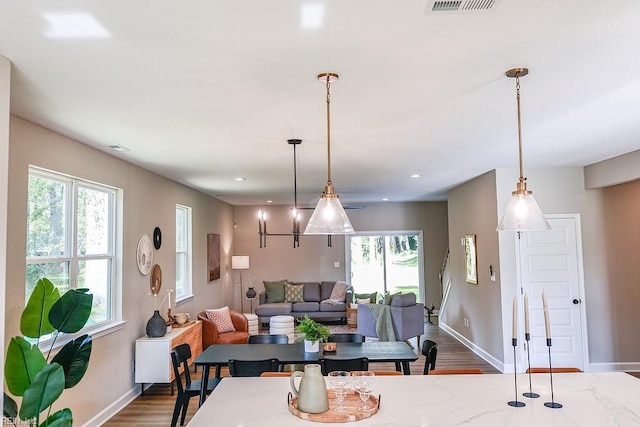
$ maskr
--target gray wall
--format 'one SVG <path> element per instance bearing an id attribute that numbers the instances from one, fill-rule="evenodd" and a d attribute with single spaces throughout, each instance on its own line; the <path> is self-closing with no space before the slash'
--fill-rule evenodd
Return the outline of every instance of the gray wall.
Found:
<path id="1" fill-rule="evenodd" d="M 633 326 L 640 308 L 640 276 L 638 269 L 640 230 L 640 194 L 638 181 L 605 188 L 585 190 L 584 168 L 556 168 L 527 170 L 528 183 L 543 211 L 548 214 L 577 213 L 581 216 L 585 288 L 584 301 L 587 317 L 590 370 L 640 369 L 640 355 L 637 350 L 640 334 L 639 329 Z M 510 331 L 511 302 L 517 288 L 514 233 L 494 231 L 517 181 L 518 171 L 514 169 L 497 169 L 449 191 L 449 242 L 451 250 L 452 289 L 446 312 L 441 314 L 441 321 L 456 334 L 469 341 L 470 346 L 499 365 L 511 360 Z M 478 235 L 478 260 L 479 286 L 464 283 L 463 249 L 460 245 L 460 239 L 465 233 Z M 497 273 L 496 283 L 488 281 L 488 264 L 493 265 Z M 618 159 L 606 166 L 616 169 L 625 163 Z M 465 327 L 463 321 L 464 317 L 470 318 L 470 327 Z M 602 164 L 597 173 L 603 173 Z"/>
<path id="2" fill-rule="evenodd" d="M 262 280 L 277 280 L 285 278 L 296 281 L 325 280 L 345 280 L 345 248 L 343 236 L 333 236 L 333 247 L 327 247 L 327 239 L 323 236 L 301 236 L 300 248 L 292 248 L 292 237 L 268 237 L 266 248 L 259 249 L 257 217 L 259 209 L 268 212 L 268 232 L 273 233 L 290 233 L 292 228 L 290 209 L 286 206 L 236 206 L 234 218 L 236 225 L 234 232 L 235 255 L 249 255 L 251 280 L 258 291 L 263 289 Z M 417 203 L 382 203 L 365 205 L 364 209 L 346 211 L 356 231 L 382 231 L 423 230 L 425 278 L 427 302 L 439 305 L 441 292 L 438 275 L 447 249 L 447 202 L 442 202 Z M 302 232 L 311 214 L 311 210 L 303 210 Z M 243 272 L 243 279 L 246 290 L 247 275 Z M 334 267 L 335 262 L 341 263 L 339 268 Z M 239 280 L 237 271 L 234 279 Z"/>
<path id="3" fill-rule="evenodd" d="M 0 295 L 5 295 L 6 285 L 6 279 L 7 223 L 7 218 L 8 206 L 7 199 L 8 195 L 9 137 L 10 80 L 11 62 L 5 57 L 0 55 Z M 4 342 L 5 316 L 4 312 L 5 308 L 5 297 L 0 302 L 0 342 Z M 4 367 L 4 350 L 0 356 L 0 366 Z M 1 410 L 4 403 L 0 403 Z"/>
<path id="4" fill-rule="evenodd" d="M 195 297 L 175 309 L 193 315 L 205 308 L 223 306 L 231 293 L 230 261 L 233 233 L 233 207 L 210 197 L 19 118 L 12 116 L 10 121 L 8 220 L 8 241 L 12 245 L 7 257 L 5 348 L 10 337 L 19 334 L 19 316 L 24 306 L 26 212 L 28 168 L 30 164 L 120 188 L 124 191 L 123 210 L 122 287 L 124 327 L 117 331 L 94 339 L 92 356 L 86 376 L 76 387 L 65 391 L 56 406 L 61 407 L 68 406 L 73 410 L 75 425 L 83 425 L 111 405 L 119 406 L 139 392 L 140 386 L 135 384 L 132 369 L 135 340 L 145 334 L 145 326 L 153 311 L 153 303 L 149 293 L 149 276 L 140 275 L 135 260 L 135 251 L 139 237 L 143 234 L 151 235 L 155 226 L 159 226 L 163 232 L 162 247 L 154 253 L 154 263 L 161 265 L 163 276 L 162 290 L 175 287 L 175 204 L 183 204 L 193 208 L 193 288 Z M 211 282 L 206 279 L 206 233 L 221 234 L 221 279 Z"/>
<path id="5" fill-rule="evenodd" d="M 450 191 L 448 195 L 449 218 L 449 240 L 451 275 L 452 282 L 445 312 L 440 314 L 441 321 L 484 352 L 501 361 L 503 360 L 502 319 L 501 299 L 500 271 L 498 244 L 496 203 L 496 175 L 494 170 Z M 467 234 L 476 234 L 478 285 L 467 283 L 465 279 L 465 252 L 460 240 Z M 490 280 L 489 268 L 490 264 L 497 273 L 495 282 Z M 469 321 L 468 326 L 463 323 L 466 317 Z"/>

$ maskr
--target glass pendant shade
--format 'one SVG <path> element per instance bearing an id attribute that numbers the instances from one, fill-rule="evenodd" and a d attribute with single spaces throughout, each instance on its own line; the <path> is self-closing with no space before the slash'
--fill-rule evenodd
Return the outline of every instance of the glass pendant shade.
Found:
<path id="1" fill-rule="evenodd" d="M 552 229 L 545 218 L 543 213 L 530 191 L 523 194 L 517 191 L 513 192 L 506 209 L 497 227 L 497 231 L 544 231 Z"/>
<path id="2" fill-rule="evenodd" d="M 327 235 L 354 234 L 355 232 L 338 197 L 334 194 L 328 195 L 323 193 L 306 227 L 304 235 Z"/>

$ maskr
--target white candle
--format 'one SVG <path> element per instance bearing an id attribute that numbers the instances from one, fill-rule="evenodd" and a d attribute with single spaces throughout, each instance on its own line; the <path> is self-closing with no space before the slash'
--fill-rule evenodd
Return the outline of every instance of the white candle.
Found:
<path id="1" fill-rule="evenodd" d="M 515 339 L 517 338 L 517 326 L 518 308 L 517 297 L 514 297 L 513 302 L 513 309 L 512 330 L 512 338 Z"/>
<path id="2" fill-rule="evenodd" d="M 542 293 L 543 310 L 544 314 L 545 328 L 546 338 L 549 339 L 551 338 L 550 330 L 549 313 L 546 295 L 544 291 Z"/>
<path id="3" fill-rule="evenodd" d="M 528 296 L 526 293 L 524 296 L 524 315 L 525 329 L 525 333 L 528 334 L 530 333 L 529 316 L 529 303 Z"/>

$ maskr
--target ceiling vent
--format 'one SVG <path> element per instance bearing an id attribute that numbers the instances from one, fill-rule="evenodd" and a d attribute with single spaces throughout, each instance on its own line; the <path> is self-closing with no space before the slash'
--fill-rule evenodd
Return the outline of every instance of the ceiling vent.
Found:
<path id="1" fill-rule="evenodd" d="M 457 12 L 488 12 L 494 10 L 499 0 L 458 0 L 454 1 L 432 0 L 428 0 L 427 4 L 426 13 Z"/>

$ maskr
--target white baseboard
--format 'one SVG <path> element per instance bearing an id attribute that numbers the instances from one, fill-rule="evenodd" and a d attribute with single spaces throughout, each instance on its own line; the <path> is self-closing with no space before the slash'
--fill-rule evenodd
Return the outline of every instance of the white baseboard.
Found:
<path id="1" fill-rule="evenodd" d="M 126 393 L 91 419 L 80 427 L 99 427 L 123 409 L 140 395 L 141 391 L 140 386 L 136 385 L 137 386 L 131 389 Z M 153 384 L 146 384 L 145 390 L 149 388 Z"/>
<path id="2" fill-rule="evenodd" d="M 589 372 L 616 372 L 620 371 L 629 372 L 640 372 L 640 362 L 615 362 L 611 363 L 589 363 Z"/>
<path id="3" fill-rule="evenodd" d="M 470 341 L 465 337 L 461 335 L 450 327 L 445 323 L 440 322 L 439 327 L 444 330 L 457 340 L 468 348 L 474 353 L 493 366 L 501 372 L 505 372 L 504 370 L 505 368 L 504 363 L 494 357 Z"/>

